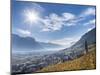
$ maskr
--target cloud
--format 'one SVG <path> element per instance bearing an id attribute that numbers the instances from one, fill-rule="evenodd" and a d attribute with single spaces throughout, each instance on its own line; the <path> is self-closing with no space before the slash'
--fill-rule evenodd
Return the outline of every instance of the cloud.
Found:
<path id="1" fill-rule="evenodd" d="M 81 13 L 80 16 L 80 17 L 84 17 L 92 15 L 95 15 L 96 13 L 96 12 L 95 8 L 91 7 L 92 8 L 88 8 Z"/>
<path id="2" fill-rule="evenodd" d="M 94 28 L 88 28 L 87 32 L 88 31 L 90 31 Z"/>
<path id="3" fill-rule="evenodd" d="M 48 14 L 50 15 L 45 17 L 46 18 L 41 19 L 42 24 L 43 22 L 43 27 L 42 31 L 54 31 L 59 30 L 64 26 L 70 26 L 74 25 L 75 22 L 72 23 L 71 20 L 73 20 L 75 17 L 75 15 L 71 13 L 62 13 L 62 16 L 60 16 L 55 13 L 50 13 L 52 14 Z"/>
<path id="4" fill-rule="evenodd" d="M 66 21 L 71 20 L 75 18 L 75 15 L 71 13 L 64 13 L 62 14 L 64 18 L 62 18 Z"/>
<path id="5" fill-rule="evenodd" d="M 91 19 L 93 20 L 90 20 L 82 25 L 85 25 L 83 26 L 91 25 L 95 25 L 95 21 L 96 23 L 95 19 Z"/>
<path id="6" fill-rule="evenodd" d="M 67 48 L 73 45 L 73 44 L 79 40 L 79 38 L 75 39 L 77 38 L 64 38 L 62 39 L 50 41 L 52 43 L 61 45 Z"/>
<path id="7" fill-rule="evenodd" d="M 47 28 L 43 28 L 42 31 L 49 31 L 51 30 Z"/>
<path id="8" fill-rule="evenodd" d="M 82 21 L 86 20 L 87 17 L 93 15 L 95 15 L 95 8 L 91 7 L 92 8 L 88 8 L 83 11 L 78 15 L 76 15 L 72 13 L 68 12 L 64 12 L 58 15 L 57 13 L 49 13 L 49 15 L 42 15 L 45 13 L 42 13 L 46 11 L 43 7 L 36 3 L 32 3 L 32 7 L 31 8 L 33 9 L 28 8 L 31 10 L 34 10 L 38 15 L 38 22 L 36 21 L 37 24 L 35 25 L 41 25 L 42 27 L 40 31 L 45 32 L 49 32 L 58 31 L 62 29 L 64 25 L 65 26 L 67 27 L 79 25 L 81 22 L 82 24 Z M 34 25 L 33 22 L 32 24 Z"/>
<path id="9" fill-rule="evenodd" d="M 26 36 L 30 36 L 31 34 L 31 32 L 27 30 L 19 29 L 17 29 L 17 32 L 23 36 L 26 37 Z"/>
<path id="10" fill-rule="evenodd" d="M 80 14 L 76 16 L 75 14 L 67 12 L 59 14 L 61 15 L 59 16 L 58 14 L 54 13 L 49 14 L 49 16 L 44 17 L 46 18 L 41 19 L 42 24 L 43 22 L 43 27 L 42 31 L 53 31 L 62 30 L 60 29 L 64 26 L 68 26 L 66 27 L 78 25 L 83 21 L 86 20 L 87 17 L 92 15 L 95 16 L 95 8 L 91 7 L 92 8 L 88 8 L 85 10 L 81 12 L 83 13 L 80 13 Z M 89 22 L 90 23 L 86 23 L 83 25 L 88 24 L 94 24 L 95 18 L 94 20 Z"/>
<path id="11" fill-rule="evenodd" d="M 92 26 L 88 28 L 87 31 L 87 32 L 93 30 L 91 29 L 95 28 L 95 21 L 96 23 L 95 19 L 91 19 L 93 20 L 89 20 L 88 22 L 84 23 L 84 26 L 89 26 L 90 25 Z"/>
<path id="12" fill-rule="evenodd" d="M 87 31 L 87 32 L 91 31 L 94 27 L 90 27 L 92 28 L 88 28 Z"/>

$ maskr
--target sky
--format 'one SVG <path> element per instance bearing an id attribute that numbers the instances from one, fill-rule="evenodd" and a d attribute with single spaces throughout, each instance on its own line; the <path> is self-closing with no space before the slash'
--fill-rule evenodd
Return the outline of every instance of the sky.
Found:
<path id="1" fill-rule="evenodd" d="M 95 27 L 95 17 L 96 15 L 95 11 L 95 6 L 82 5 L 64 4 L 49 3 L 35 2 L 16 1 L 14 1 L 16 0 L 12 1 L 12 34 L 16 34 L 22 37 L 31 37 L 38 41 L 43 42 L 47 42 L 54 43 L 66 46 L 70 46 L 75 42 L 81 38 L 81 36 Z"/>

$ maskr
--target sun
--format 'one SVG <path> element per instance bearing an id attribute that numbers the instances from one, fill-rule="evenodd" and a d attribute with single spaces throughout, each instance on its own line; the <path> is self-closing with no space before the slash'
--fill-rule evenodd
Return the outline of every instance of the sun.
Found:
<path id="1" fill-rule="evenodd" d="M 27 20 L 24 20 L 30 24 L 36 23 L 38 21 L 39 17 L 38 11 L 37 13 L 35 10 L 26 10 L 24 16 L 25 14 L 25 19 Z"/>

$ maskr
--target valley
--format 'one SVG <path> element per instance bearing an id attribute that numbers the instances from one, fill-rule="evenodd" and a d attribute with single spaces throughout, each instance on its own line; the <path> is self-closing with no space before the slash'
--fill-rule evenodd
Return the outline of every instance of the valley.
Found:
<path id="1" fill-rule="evenodd" d="M 95 69 L 96 67 L 96 42 L 95 31 L 96 31 L 94 27 L 94 29 L 83 35 L 80 39 L 80 40 L 75 43 L 75 44 L 68 48 L 63 49 L 59 51 L 54 51 L 56 50 L 52 51 L 54 50 L 48 51 L 44 50 L 40 49 L 36 51 L 36 50 L 31 51 L 30 49 L 36 48 L 37 47 L 32 47 L 33 42 L 30 42 L 29 43 L 30 39 L 29 38 L 27 39 L 28 43 L 32 45 L 27 47 L 29 47 L 29 51 L 23 50 L 22 49 L 22 53 L 18 49 L 19 53 L 18 53 L 14 51 L 16 53 L 12 53 L 12 74 L 23 74 L 40 72 L 44 72 L 61 71 L 78 70 L 91 69 Z M 43 48 L 44 49 L 45 46 L 40 46 L 39 42 L 34 41 L 34 44 L 38 46 Z M 23 44 L 20 44 L 19 48 L 24 48 Z M 48 46 L 48 45 L 53 47 L 53 43 L 52 45 L 50 44 L 43 44 L 47 46 Z M 58 47 L 56 44 L 54 47 Z M 33 40 L 31 38 L 31 40 L 31 41 Z M 23 43 L 22 40 L 21 42 Z M 90 38 L 91 37 L 93 38 Z M 25 38 L 24 39 L 25 41 Z"/>

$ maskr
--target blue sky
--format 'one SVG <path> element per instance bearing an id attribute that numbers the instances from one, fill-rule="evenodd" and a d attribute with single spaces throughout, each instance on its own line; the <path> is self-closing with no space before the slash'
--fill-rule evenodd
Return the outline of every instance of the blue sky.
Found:
<path id="1" fill-rule="evenodd" d="M 56 43 L 58 44 L 70 46 L 72 43 L 77 41 L 82 35 L 95 27 L 95 6 L 77 5 L 67 4 L 63 4 L 47 3 L 31 2 L 17 1 L 13 1 L 12 4 L 12 33 L 14 34 L 18 34 L 19 36 L 26 37 L 32 37 L 36 39 L 37 41 L 46 42 Z"/>

